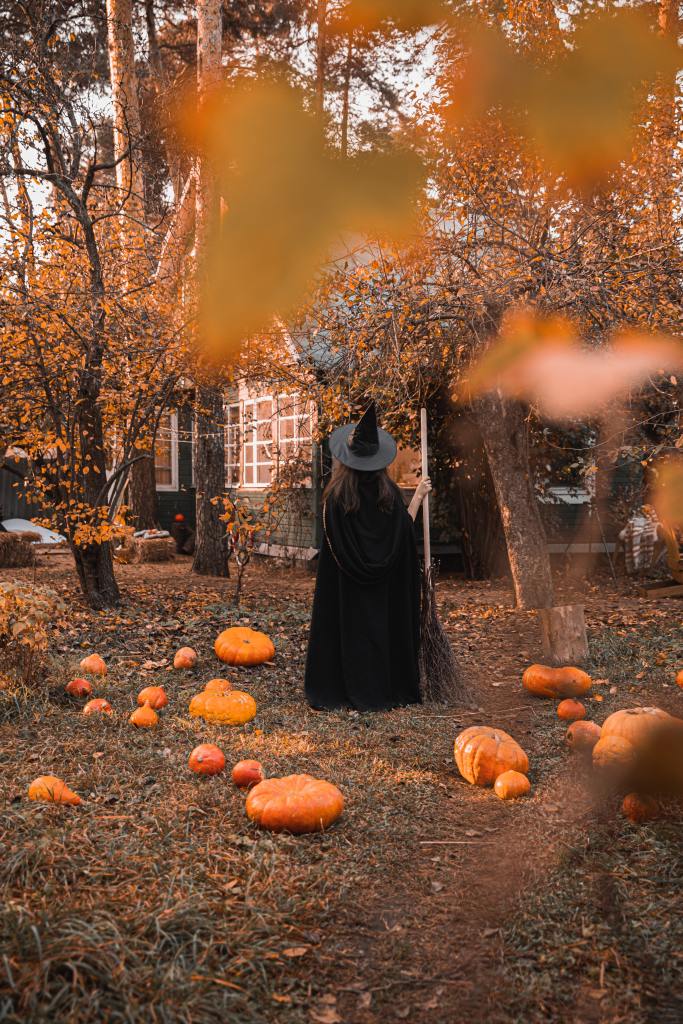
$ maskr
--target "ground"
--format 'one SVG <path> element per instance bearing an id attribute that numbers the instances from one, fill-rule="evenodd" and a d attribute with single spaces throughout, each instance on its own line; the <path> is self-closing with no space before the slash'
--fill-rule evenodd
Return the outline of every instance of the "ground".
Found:
<path id="1" fill-rule="evenodd" d="M 635 826 L 621 818 L 617 799 L 598 799 L 587 770 L 568 755 L 554 703 L 530 697 L 519 685 L 523 668 L 541 655 L 534 615 L 514 612 L 509 585 L 442 580 L 439 607 L 477 701 L 475 710 L 418 707 L 377 715 L 314 713 L 302 700 L 303 664 L 313 579 L 306 572 L 267 564 L 250 566 L 241 613 L 230 606 L 232 582 L 192 577 L 187 561 L 118 569 L 125 603 L 117 613 L 91 613 L 82 606 L 67 556 L 44 557 L 34 577 L 60 590 L 69 605 L 43 673 L 28 687 L 11 685 L 0 693 L 0 898 L 0 1019 L 6 1021 L 204 1022 L 358 1024 L 496 1022 L 674 1022 L 683 1019 L 683 899 L 681 895 L 681 821 L 675 809 L 653 825 Z M 619 707 L 653 704 L 683 716 L 683 694 L 673 683 L 683 658 L 680 602 L 640 600 L 633 587 L 603 577 L 584 591 L 596 683 L 588 714 L 598 722 Z M 261 833 L 245 818 L 244 798 L 225 776 L 198 779 L 187 770 L 188 753 L 200 740 L 219 743 L 231 763 L 243 757 L 259 758 L 269 776 L 304 771 L 335 781 L 347 799 L 343 818 L 325 834 L 299 837 Z M 259 702 L 256 720 L 240 730 L 207 726 L 187 716 L 188 700 L 210 677 L 226 673 L 211 651 L 217 629 L 241 621 L 267 630 L 278 647 L 274 664 L 230 673 Z M 529 752 L 532 796 L 510 804 L 461 780 L 452 760 L 453 740 L 461 729 L 481 721 L 510 731 Z M 114 719 L 84 718 L 62 689 L 85 651 L 104 655 L 110 673 L 96 691 L 112 701 Z M 142 684 L 163 683 L 171 699 L 157 731 L 138 733 L 126 722 Z M 28 782 L 45 772 L 62 776 L 86 801 L 78 808 L 37 805 L 26 800 Z M 195 672 L 174 672 L 168 664 L 181 644 L 196 647 L 201 659 Z M 2 574 L 33 579 L 33 569 Z M 560 600 L 577 592 L 561 583 Z"/>

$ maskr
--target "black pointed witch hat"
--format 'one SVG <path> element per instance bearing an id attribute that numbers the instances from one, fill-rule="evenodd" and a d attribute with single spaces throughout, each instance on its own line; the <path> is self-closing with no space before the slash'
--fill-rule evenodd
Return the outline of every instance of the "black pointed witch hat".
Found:
<path id="1" fill-rule="evenodd" d="M 375 471 L 385 468 L 395 459 L 397 451 L 396 443 L 389 433 L 378 427 L 375 403 L 372 402 L 358 422 L 346 425 L 335 430 L 329 438 L 330 451 L 333 456 L 349 467 L 363 471 Z"/>

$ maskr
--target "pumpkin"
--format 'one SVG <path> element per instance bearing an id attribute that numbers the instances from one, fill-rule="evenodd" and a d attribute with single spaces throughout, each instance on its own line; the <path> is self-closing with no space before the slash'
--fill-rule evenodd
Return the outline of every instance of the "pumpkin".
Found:
<path id="1" fill-rule="evenodd" d="M 339 818 L 344 808 L 344 798 L 338 788 L 331 783 L 305 774 L 263 780 L 251 790 L 246 801 L 246 812 L 249 818 L 262 827 L 275 832 L 287 831 L 296 834 L 324 831 Z"/>
<path id="2" fill-rule="evenodd" d="M 256 714 L 256 702 L 252 696 L 242 691 L 233 690 L 224 695 L 216 694 L 205 694 L 201 714 L 205 721 L 223 725 L 238 726 L 246 723 L 253 719 Z"/>
<path id="3" fill-rule="evenodd" d="M 554 668 L 538 664 L 534 664 L 526 669 L 522 677 L 522 685 L 532 694 L 540 697 L 555 698 L 577 697 L 586 693 L 592 685 L 591 677 L 585 672 L 580 669 L 574 667 Z"/>
<path id="4" fill-rule="evenodd" d="M 671 716 L 661 709 L 652 707 L 640 707 L 615 712 L 606 719 L 602 727 L 601 738 L 616 736 L 634 745 L 639 744 L 661 725 L 672 720 Z"/>
<path id="5" fill-rule="evenodd" d="M 149 703 L 145 703 L 144 706 L 136 708 L 129 717 L 129 722 L 139 728 L 155 728 L 158 724 L 159 718 L 155 711 Z"/>
<path id="6" fill-rule="evenodd" d="M 92 654 L 81 660 L 80 665 L 81 670 L 85 673 L 91 675 L 105 676 L 107 673 L 107 668 L 103 659 L 97 654 Z"/>
<path id="7" fill-rule="evenodd" d="M 194 772 L 200 774 L 213 776 L 219 774 L 225 767 L 225 756 L 218 746 L 210 744 L 201 744 L 192 751 L 189 758 L 189 767 Z"/>
<path id="8" fill-rule="evenodd" d="M 557 714 L 560 719 L 568 721 L 577 721 L 586 717 L 586 708 L 582 703 L 570 698 L 561 701 L 557 708 Z"/>
<path id="9" fill-rule="evenodd" d="M 92 693 L 92 685 L 88 680 L 81 678 L 73 678 L 65 687 L 66 692 L 71 696 L 80 698 L 88 696 Z"/>
<path id="10" fill-rule="evenodd" d="M 508 770 L 499 775 L 495 780 L 494 791 L 499 798 L 504 800 L 515 799 L 528 794 L 531 788 L 529 780 L 526 775 L 514 770 Z"/>
<path id="11" fill-rule="evenodd" d="M 620 736 L 601 736 L 592 750 L 593 764 L 597 767 L 603 768 L 628 765 L 634 762 L 637 750 L 636 746 Z"/>
<path id="12" fill-rule="evenodd" d="M 203 715 L 204 705 L 208 695 L 204 692 L 194 695 L 190 701 L 188 709 L 190 717 L 200 717 Z"/>
<path id="13" fill-rule="evenodd" d="M 204 689 L 204 694 L 215 694 L 224 695 L 233 690 L 233 685 L 229 680 L 221 678 L 210 679 L 207 683 Z"/>
<path id="14" fill-rule="evenodd" d="M 174 668 L 179 669 L 191 669 L 195 667 L 198 657 L 194 649 L 187 647 L 183 647 L 177 651 L 174 657 L 173 664 Z"/>
<path id="15" fill-rule="evenodd" d="M 140 691 L 137 698 L 138 705 L 143 706 L 148 703 L 152 709 L 158 710 L 166 706 L 168 702 L 166 693 L 163 687 L 149 686 Z"/>
<path id="16" fill-rule="evenodd" d="M 483 726 L 473 726 L 464 730 L 455 740 L 454 749 L 455 762 L 461 775 L 470 783 L 481 786 L 492 785 L 500 774 L 510 769 L 526 774 L 529 764 L 527 755 L 518 743 L 509 735 L 502 730 Z"/>
<path id="17" fill-rule="evenodd" d="M 566 741 L 571 750 L 578 753 L 583 753 L 592 752 L 600 738 L 601 730 L 600 726 L 591 721 L 579 720 L 571 723 L 566 732 Z"/>
<path id="18" fill-rule="evenodd" d="M 625 816 L 634 823 L 640 823 L 653 820 L 659 816 L 659 806 L 656 800 L 648 796 L 643 796 L 636 793 L 629 793 L 624 799 L 622 805 L 622 810 Z"/>
<path id="19" fill-rule="evenodd" d="M 83 708 L 83 714 L 88 715 L 100 713 L 104 713 L 109 715 L 113 715 L 113 710 L 107 699 L 96 698 L 87 702 Z"/>
<path id="20" fill-rule="evenodd" d="M 675 680 L 676 684 L 681 688 L 683 688 L 683 669 L 677 673 Z"/>
<path id="21" fill-rule="evenodd" d="M 263 781 L 265 777 L 262 766 L 259 761 L 251 760 L 244 760 L 237 763 L 232 770 L 232 781 L 239 789 L 249 789 L 255 785 Z"/>
<path id="22" fill-rule="evenodd" d="M 246 627 L 233 627 L 221 632 L 215 642 L 214 649 L 217 656 L 220 660 L 230 665 L 253 666 L 272 660 L 275 653 L 275 648 L 269 637 L 265 634 Z"/>
<path id="23" fill-rule="evenodd" d="M 73 805 L 78 805 L 82 803 L 82 798 L 68 788 L 65 782 L 56 776 L 48 775 L 36 778 L 30 785 L 28 791 L 29 800 L 44 802 L 52 802 Z"/>

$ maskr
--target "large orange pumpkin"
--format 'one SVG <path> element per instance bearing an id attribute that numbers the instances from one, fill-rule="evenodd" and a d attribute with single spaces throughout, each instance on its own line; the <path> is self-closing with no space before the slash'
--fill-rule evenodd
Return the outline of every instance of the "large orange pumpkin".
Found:
<path id="1" fill-rule="evenodd" d="M 508 734 L 502 730 L 483 726 L 473 726 L 464 730 L 455 740 L 454 749 L 455 762 L 461 775 L 470 783 L 481 786 L 492 785 L 498 776 L 509 770 L 514 770 L 526 775 L 529 767 L 528 757 L 519 744 Z"/>
<path id="2" fill-rule="evenodd" d="M 28 791 L 29 800 L 44 802 L 52 802 L 73 805 L 78 805 L 82 803 L 82 798 L 68 788 L 65 782 L 56 776 L 49 775 L 39 777 L 30 784 Z"/>
<path id="3" fill-rule="evenodd" d="M 274 657 L 275 651 L 273 643 L 266 634 L 246 627 L 232 627 L 222 632 L 215 641 L 214 649 L 218 658 L 227 664 L 239 666 L 251 666 L 270 661 Z"/>
<path id="4" fill-rule="evenodd" d="M 153 728 L 157 726 L 159 719 L 156 713 L 149 703 L 145 703 L 144 706 L 136 708 L 129 717 L 129 722 L 139 728 Z"/>
<path id="5" fill-rule="evenodd" d="M 526 669 L 522 677 L 522 685 L 533 695 L 550 698 L 564 698 L 581 696 L 589 690 L 592 684 L 591 677 L 583 670 L 573 667 L 555 668 L 537 664 L 533 664 Z"/>
<path id="6" fill-rule="evenodd" d="M 499 775 L 495 780 L 494 791 L 499 798 L 504 800 L 515 799 L 528 794 L 531 788 L 530 782 L 526 775 L 514 770 L 508 770 Z"/>
<path id="7" fill-rule="evenodd" d="M 611 767 L 622 767 L 632 764 L 635 760 L 637 750 L 636 746 L 620 736 L 601 736 L 593 748 L 592 754 L 593 764 L 598 767 L 604 768 Z"/>
<path id="8" fill-rule="evenodd" d="M 600 726 L 591 721 L 578 720 L 571 723 L 566 732 L 566 741 L 571 750 L 578 753 L 591 753 L 600 738 L 601 730 Z"/>
<path id="9" fill-rule="evenodd" d="M 173 663 L 174 668 L 179 669 L 191 669 L 195 667 L 198 657 L 196 651 L 194 649 L 187 647 L 183 647 L 176 652 Z"/>
<path id="10" fill-rule="evenodd" d="M 233 690 L 233 685 L 229 680 L 222 678 L 216 678 L 208 681 L 204 689 L 204 694 L 215 694 L 224 695 Z"/>
<path id="11" fill-rule="evenodd" d="M 638 744 L 651 735 L 653 731 L 666 722 L 670 722 L 673 718 L 666 712 L 656 707 L 641 707 L 617 711 L 608 717 L 602 725 L 601 738 L 616 736 L 632 744 Z"/>
<path id="12" fill-rule="evenodd" d="M 107 674 L 107 667 L 103 659 L 97 654 L 92 654 L 81 660 L 80 665 L 81 670 L 86 674 L 104 676 Z"/>
<path id="13" fill-rule="evenodd" d="M 113 710 L 107 699 L 95 698 L 86 703 L 83 708 L 83 714 L 87 716 L 93 714 L 104 713 L 109 715 L 113 715 Z"/>
<path id="14" fill-rule="evenodd" d="M 341 815 L 344 807 L 344 798 L 338 788 L 331 783 L 305 774 L 263 780 L 251 790 L 246 801 L 246 811 L 249 818 L 261 826 L 275 832 L 287 831 L 298 834 L 322 831 L 335 822 Z"/>
<path id="15" fill-rule="evenodd" d="M 168 704 L 168 699 L 165 691 L 163 687 L 149 686 L 140 691 L 137 698 L 138 705 L 143 706 L 148 703 L 154 710 L 158 710 L 164 707 Z"/>
<path id="16" fill-rule="evenodd" d="M 80 698 L 92 695 L 92 685 L 88 680 L 81 678 L 73 678 L 65 687 L 66 692 L 71 696 Z"/>
<path id="17" fill-rule="evenodd" d="M 205 696 L 200 714 L 208 722 L 233 726 L 243 725 L 253 719 L 257 712 L 256 702 L 252 696 L 242 691 L 233 690 L 223 695 L 217 694 L 209 694 Z"/>
<path id="18" fill-rule="evenodd" d="M 192 771 L 199 774 L 215 776 L 224 770 L 226 762 L 225 757 L 219 747 L 210 744 L 201 744 L 192 751 L 189 758 L 189 766 Z"/>
<path id="19" fill-rule="evenodd" d="M 188 710 L 190 717 L 200 717 L 203 715 L 204 705 L 209 694 L 202 692 L 193 696 L 189 704 Z"/>

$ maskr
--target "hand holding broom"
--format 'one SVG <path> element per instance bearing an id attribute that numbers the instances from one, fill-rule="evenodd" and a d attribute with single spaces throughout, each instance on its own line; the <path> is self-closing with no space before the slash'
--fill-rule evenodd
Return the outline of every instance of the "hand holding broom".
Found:
<path id="1" fill-rule="evenodd" d="M 434 703 L 471 703 L 468 693 L 457 664 L 452 647 L 438 616 L 435 595 L 435 569 L 432 564 L 431 553 L 429 494 L 431 490 L 428 473 L 427 429 L 427 410 L 421 408 L 421 464 L 422 482 L 428 487 L 422 502 L 423 521 L 424 563 L 422 581 L 420 639 L 420 678 L 423 701 Z"/>

